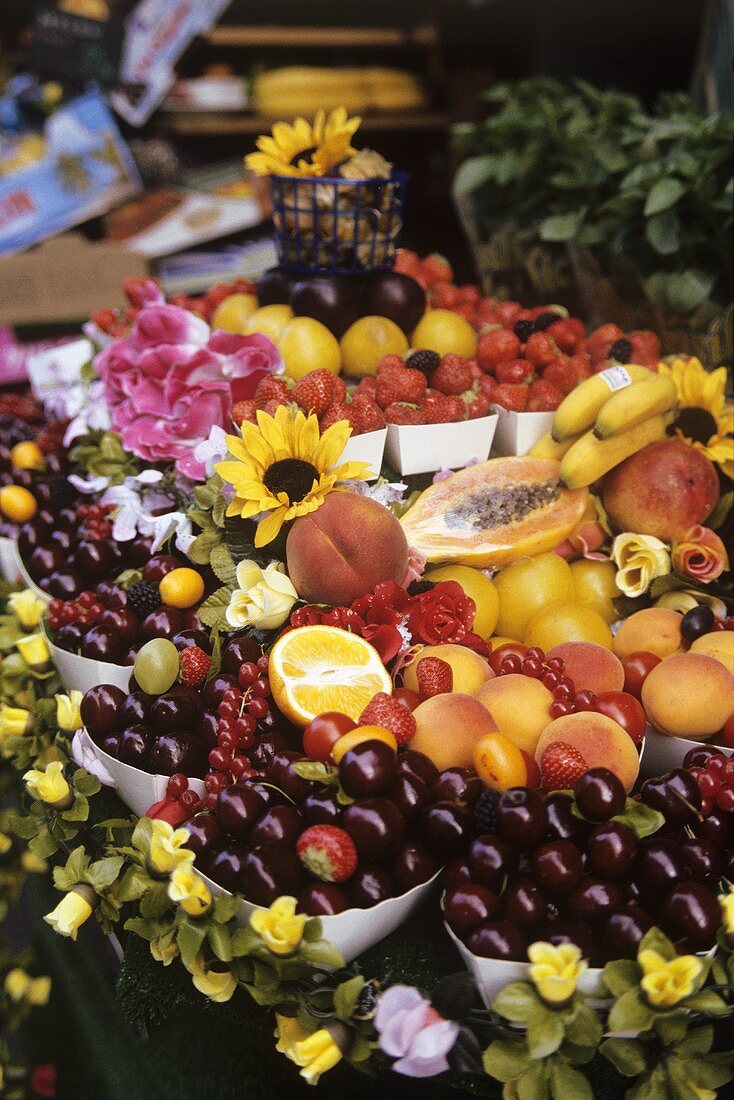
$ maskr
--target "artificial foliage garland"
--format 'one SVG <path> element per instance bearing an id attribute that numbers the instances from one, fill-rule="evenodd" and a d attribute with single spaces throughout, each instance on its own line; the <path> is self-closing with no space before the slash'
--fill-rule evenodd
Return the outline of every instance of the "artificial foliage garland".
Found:
<path id="1" fill-rule="evenodd" d="M 709 1097 L 734 1077 L 734 1051 L 711 1052 L 715 1037 L 713 1022 L 734 1012 L 734 892 L 722 899 L 722 924 L 714 957 L 677 956 L 671 943 L 654 928 L 641 943 L 637 959 L 608 962 L 602 977 L 610 997 L 603 1005 L 591 1004 L 576 986 L 585 966 L 577 949 L 532 945 L 530 980 L 505 986 L 488 1010 L 479 1009 L 474 982 L 467 973 L 445 978 L 428 997 L 398 980 L 363 976 L 356 962 L 348 968 L 322 936 L 321 921 L 296 914 L 292 899 L 280 898 L 243 928 L 236 918 L 236 897 L 214 897 L 193 869 L 183 833 L 162 821 L 135 817 L 71 756 L 71 737 L 78 724 L 79 694 L 61 695 L 45 641 L 24 602 L 5 585 L 0 591 L 0 747 L 4 787 L 14 791 L 18 810 L 6 824 L 28 844 L 26 863 L 55 857 L 54 884 L 65 895 L 46 919 L 59 933 L 73 937 L 93 912 L 107 934 L 121 927 L 147 940 L 154 958 L 166 966 L 179 956 L 195 987 L 212 1001 L 226 1002 L 241 985 L 259 1005 L 275 1011 L 276 1049 L 293 1061 L 310 1084 L 343 1059 L 369 1074 L 388 1066 L 412 1076 L 431 1076 L 442 1070 L 485 1074 L 503 1083 L 504 1097 L 594 1096 L 583 1068 L 601 1053 L 630 1084 L 627 1096 L 635 1099 L 669 1094 L 693 1100 Z M 24 989 L 18 998 L 28 1006 L 47 989 L 17 975 L 17 961 L 4 960 L 6 996 Z M 410 1014 L 423 1022 L 406 1033 L 403 1026 Z M 618 1032 L 637 1033 L 636 1038 L 619 1037 Z"/>

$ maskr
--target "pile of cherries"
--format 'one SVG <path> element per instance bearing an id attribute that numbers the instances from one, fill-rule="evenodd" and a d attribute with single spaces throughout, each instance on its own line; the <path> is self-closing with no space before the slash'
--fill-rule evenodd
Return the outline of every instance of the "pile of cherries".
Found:
<path id="1" fill-rule="evenodd" d="M 734 814 L 719 811 L 702 818 L 697 781 L 682 768 L 644 784 L 639 798 L 663 814 L 666 822 L 658 832 L 641 840 L 626 822 L 613 819 L 625 812 L 626 794 L 618 778 L 605 768 L 593 768 L 581 778 L 573 795 L 567 792 L 542 793 L 526 787 L 514 788 L 498 796 L 486 791 L 477 809 L 478 828 L 484 829 L 472 842 L 466 854 L 447 867 L 444 913 L 451 928 L 477 956 L 526 962 L 528 945 L 537 940 L 576 944 L 592 965 L 603 965 L 607 960 L 634 957 L 645 931 L 657 924 L 683 951 L 704 951 L 713 946 L 720 923 L 719 878 L 734 875 Z"/>
<path id="2" fill-rule="evenodd" d="M 701 797 L 701 815 L 708 816 L 714 807 L 726 813 L 734 813 L 734 757 L 730 757 L 716 746 L 702 745 L 689 750 L 682 764 L 697 781 Z"/>

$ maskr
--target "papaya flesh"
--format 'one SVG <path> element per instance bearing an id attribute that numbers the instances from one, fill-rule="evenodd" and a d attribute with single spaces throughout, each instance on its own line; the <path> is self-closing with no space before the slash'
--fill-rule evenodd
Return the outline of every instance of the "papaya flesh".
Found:
<path id="1" fill-rule="evenodd" d="M 588 489 L 568 490 L 559 484 L 560 464 L 554 460 L 519 456 L 493 459 L 465 468 L 428 487 L 401 519 L 409 545 L 424 554 L 429 562 L 451 562 L 483 567 L 505 565 L 519 558 L 531 556 L 553 549 L 569 535 L 583 516 L 588 500 Z"/>

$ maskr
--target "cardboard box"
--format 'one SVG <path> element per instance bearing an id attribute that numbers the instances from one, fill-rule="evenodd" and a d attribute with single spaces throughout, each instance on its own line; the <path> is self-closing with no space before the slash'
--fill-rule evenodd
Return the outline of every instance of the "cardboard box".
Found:
<path id="1" fill-rule="evenodd" d="M 499 418 L 493 444 L 494 450 L 502 456 L 526 455 L 539 439 L 551 429 L 554 416 L 554 412 L 541 412 L 509 411 L 496 404 L 492 406 L 498 413 Z"/>
<path id="2" fill-rule="evenodd" d="M 498 416 L 494 413 L 487 416 L 458 423 L 419 425 L 400 425 L 388 424 L 385 457 L 386 462 L 402 476 L 436 471 L 440 469 L 455 469 L 462 468 L 472 461 L 484 461 L 488 458 L 498 421 Z"/>

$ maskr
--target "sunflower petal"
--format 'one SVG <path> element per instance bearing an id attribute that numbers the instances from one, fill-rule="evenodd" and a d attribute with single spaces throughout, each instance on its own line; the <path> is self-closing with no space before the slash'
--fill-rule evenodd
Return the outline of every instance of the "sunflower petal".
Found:
<path id="1" fill-rule="evenodd" d="M 286 517 L 286 509 L 280 506 L 259 522 L 257 529 L 254 542 L 255 547 L 259 548 L 266 545 L 274 540 L 278 535 Z"/>

